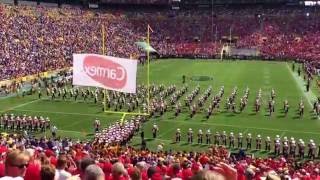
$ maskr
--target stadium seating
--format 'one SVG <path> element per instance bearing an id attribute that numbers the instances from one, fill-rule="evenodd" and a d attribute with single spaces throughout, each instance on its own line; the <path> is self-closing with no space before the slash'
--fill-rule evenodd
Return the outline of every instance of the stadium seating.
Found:
<path id="1" fill-rule="evenodd" d="M 183 11 L 178 13 L 169 11 L 149 12 L 119 11 L 95 12 L 72 8 L 59 9 L 42 7 L 15 7 L 0 4 L 0 80 L 10 79 L 71 66 L 72 53 L 101 53 L 101 28 L 103 24 L 106 31 L 106 54 L 114 56 L 127 57 L 140 55 L 139 49 L 135 46 L 135 42 L 145 39 L 147 23 L 153 28 L 151 43 L 162 57 L 218 57 L 223 46 L 222 38 L 231 36 L 238 37 L 235 46 L 241 48 L 258 48 L 263 58 L 268 59 L 292 59 L 306 61 L 306 72 L 315 73 L 312 67 L 317 65 L 320 57 L 320 27 L 319 14 L 314 13 L 306 17 L 306 10 L 281 8 L 273 9 L 251 8 L 235 9 L 220 7 L 215 9 L 213 15 L 207 16 L 212 12 Z M 30 159 L 28 165 L 21 165 L 26 171 L 25 180 L 47 179 L 41 177 L 46 166 L 51 164 L 56 166 L 60 162 L 67 162 L 65 169 L 73 175 L 79 174 L 83 180 L 89 175 L 90 168 L 86 169 L 89 164 L 97 164 L 103 171 L 106 180 L 113 179 L 135 179 L 139 175 L 143 180 L 150 179 L 179 179 L 188 180 L 195 176 L 210 170 L 230 179 L 260 179 L 267 177 L 273 179 L 285 178 L 313 180 L 320 179 L 320 163 L 315 161 L 297 162 L 293 157 L 285 158 L 281 156 L 276 158 L 257 158 L 246 156 L 243 152 L 238 154 L 230 154 L 228 150 L 221 146 L 211 146 L 207 152 L 155 152 L 127 147 L 126 148 L 99 142 L 98 138 L 93 142 L 83 142 L 57 138 L 53 139 L 45 137 L 38 139 L 34 137 L 24 137 L 11 134 L 1 134 L 0 139 L 0 151 L 1 155 L 0 170 L 0 177 L 6 176 L 5 167 L 16 164 L 7 164 L 13 149 L 19 149 L 26 150 Z M 137 129 L 133 120 L 124 124 L 130 131 L 126 131 L 118 124 L 111 125 L 95 136 L 100 137 L 108 137 L 108 141 L 119 142 L 121 138 L 125 137 L 125 141 L 129 141 Z M 113 137 L 117 132 L 121 135 Z"/>
<path id="2" fill-rule="evenodd" d="M 209 16 L 207 11 L 200 12 L 196 11 L 183 11 L 178 13 L 169 11 L 149 12 L 133 12 L 111 11 L 104 13 L 87 11 L 79 9 L 60 9 L 40 7 L 16 7 L 1 5 L 1 23 L 3 28 L 0 29 L 1 36 L 0 43 L 5 45 L 0 48 L 0 80 L 13 78 L 66 67 L 71 65 L 71 54 L 84 52 L 101 53 L 101 27 L 104 23 L 106 30 L 106 54 L 123 57 L 138 56 L 140 53 L 134 42 L 145 39 L 146 35 L 146 27 L 148 23 L 154 30 L 151 36 L 151 43 L 162 57 L 183 57 L 187 56 L 206 57 L 220 57 L 221 49 L 224 43 L 222 39 L 226 37 L 237 37 L 236 47 L 247 48 L 257 48 L 261 53 L 262 58 L 269 59 L 287 59 L 317 61 L 320 55 L 319 40 L 319 33 L 320 25 L 317 12 L 306 17 L 307 10 L 295 9 L 269 9 L 253 8 L 244 10 L 220 8 L 215 9 L 214 14 Z"/>

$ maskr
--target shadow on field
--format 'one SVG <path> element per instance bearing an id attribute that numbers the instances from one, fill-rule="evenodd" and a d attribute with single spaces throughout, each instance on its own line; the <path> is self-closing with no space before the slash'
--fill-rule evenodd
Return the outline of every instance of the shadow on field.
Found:
<path id="1" fill-rule="evenodd" d="M 284 118 L 286 116 L 284 115 L 277 115 L 277 118 Z"/>
<path id="2" fill-rule="evenodd" d="M 251 116 L 253 116 L 258 114 L 256 112 L 252 112 L 252 113 L 247 114 Z"/>
<path id="3" fill-rule="evenodd" d="M 300 117 L 301 116 L 297 115 L 292 118 L 294 119 L 300 119 Z"/>

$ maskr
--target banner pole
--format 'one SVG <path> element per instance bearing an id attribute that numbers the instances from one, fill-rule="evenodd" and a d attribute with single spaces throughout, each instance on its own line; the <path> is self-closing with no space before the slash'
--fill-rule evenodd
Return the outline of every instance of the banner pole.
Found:
<path id="1" fill-rule="evenodd" d="M 150 56 L 149 52 L 149 48 L 147 50 L 147 92 L 148 90 L 147 95 L 147 112 L 149 115 L 150 103 L 150 83 L 149 72 L 150 74 L 149 70 Z M 148 23 L 147 30 L 147 42 L 148 46 L 150 46 L 150 38 L 149 25 Z"/>
<path id="2" fill-rule="evenodd" d="M 121 125 L 123 125 L 123 120 L 124 122 L 125 117 L 127 114 L 128 113 L 123 113 L 121 120 Z"/>
<path id="3" fill-rule="evenodd" d="M 102 53 L 104 56 L 106 52 L 105 51 L 105 31 L 103 23 L 101 27 L 102 39 Z M 104 111 L 106 111 L 106 106 L 107 108 L 106 103 L 106 99 L 107 91 L 108 90 L 104 89 Z"/>

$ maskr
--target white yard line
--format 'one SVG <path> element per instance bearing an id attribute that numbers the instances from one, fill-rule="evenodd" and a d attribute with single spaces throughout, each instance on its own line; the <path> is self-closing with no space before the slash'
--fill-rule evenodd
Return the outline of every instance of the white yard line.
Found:
<path id="1" fill-rule="evenodd" d="M 22 107 L 23 107 L 30 104 L 40 101 L 42 99 L 38 99 L 36 100 L 30 101 L 16 106 L 8 108 L 7 110 L 0 111 L 0 113 L 6 112 L 12 110 Z"/>
<path id="2" fill-rule="evenodd" d="M 282 132 L 281 136 L 280 134 L 280 140 L 286 133 L 287 132 Z"/>
<path id="3" fill-rule="evenodd" d="M 173 126 L 173 128 L 169 128 L 169 129 L 158 135 L 160 136 L 157 137 L 161 137 L 167 134 L 171 131 L 175 129 L 176 127 L 177 126 Z M 179 125 L 183 123 L 181 122 L 178 123 Z M 162 121 L 164 120 L 159 120 Z M 178 125 L 178 127 L 179 127 L 179 126 Z"/>
<path id="4" fill-rule="evenodd" d="M 317 99 L 317 96 L 313 93 L 311 89 L 310 88 L 309 92 L 305 92 L 304 81 L 303 79 L 293 72 L 292 71 L 287 63 L 286 64 L 287 68 L 289 72 L 292 76 L 292 77 L 296 83 L 297 87 L 299 88 L 301 92 L 307 100 L 311 108 L 313 107 L 313 101 Z"/>
<path id="5" fill-rule="evenodd" d="M 102 117 L 106 117 L 106 115 L 99 115 L 93 114 L 77 113 L 72 113 L 64 112 L 50 111 L 46 111 L 30 110 L 18 109 L 18 111 L 31 112 L 46 113 L 57 114 L 70 115 L 74 115 L 87 116 Z"/>
<path id="6" fill-rule="evenodd" d="M 248 129 L 247 129 L 243 132 L 242 133 L 244 136 L 248 131 Z"/>
<path id="7" fill-rule="evenodd" d="M 58 132 L 69 132 L 73 133 L 82 134 L 82 132 L 77 131 L 63 130 L 59 130 L 58 128 Z"/>

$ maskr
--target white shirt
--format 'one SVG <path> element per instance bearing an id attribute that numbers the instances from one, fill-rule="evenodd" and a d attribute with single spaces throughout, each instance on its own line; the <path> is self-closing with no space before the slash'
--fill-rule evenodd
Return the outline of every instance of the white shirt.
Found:
<path id="1" fill-rule="evenodd" d="M 51 130 L 52 132 L 56 132 L 57 131 L 57 127 L 55 126 L 53 126 Z"/>
<path id="2" fill-rule="evenodd" d="M 55 174 L 55 179 L 58 180 L 65 180 L 69 178 L 70 176 L 71 178 L 71 174 L 68 172 L 64 170 L 62 170 L 56 169 Z"/>
<path id="3" fill-rule="evenodd" d="M 162 151 L 163 149 L 163 147 L 160 143 L 157 147 L 157 151 Z"/>
<path id="4" fill-rule="evenodd" d="M 14 177 L 6 176 L 1 178 L 0 179 L 1 180 L 23 180 L 23 178 L 21 177 Z"/>

